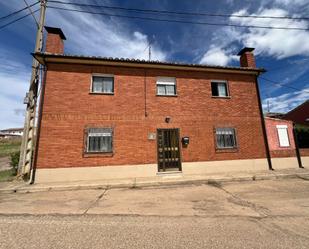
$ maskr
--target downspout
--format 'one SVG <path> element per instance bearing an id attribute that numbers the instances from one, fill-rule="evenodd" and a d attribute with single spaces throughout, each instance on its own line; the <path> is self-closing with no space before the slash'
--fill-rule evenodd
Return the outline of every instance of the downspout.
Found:
<path id="1" fill-rule="evenodd" d="M 148 115 L 147 110 L 147 89 L 146 74 L 146 69 L 144 69 L 144 102 L 145 100 L 144 113 L 145 117 L 149 116 Z"/>
<path id="2" fill-rule="evenodd" d="M 293 123 L 293 132 L 295 147 L 296 155 L 299 167 L 300 168 L 304 168 L 302 164 L 300 153 L 299 151 L 298 140 L 297 133 L 296 135 L 295 123 Z"/>
<path id="3" fill-rule="evenodd" d="M 40 103 L 38 117 L 37 126 L 38 126 L 37 130 L 36 143 L 34 155 L 33 167 L 31 171 L 30 176 L 29 184 L 33 184 L 35 179 L 35 175 L 37 166 L 37 161 L 39 144 L 40 138 L 41 125 L 42 115 L 42 111 L 45 93 L 46 79 L 47 71 L 47 67 L 48 66 L 44 66 L 44 77 L 42 83 L 42 90 L 40 98 Z M 45 60 L 44 63 L 46 65 Z"/>
<path id="4" fill-rule="evenodd" d="M 263 111 L 261 102 L 260 93 L 258 82 L 258 78 L 257 80 L 258 75 L 256 75 L 255 78 L 255 82 L 258 99 L 259 109 L 261 121 L 262 128 L 264 139 L 264 141 L 266 153 L 268 164 L 269 170 L 274 170 L 272 166 L 271 158 L 270 153 L 268 141 L 266 129 L 264 115 L 263 116 Z"/>

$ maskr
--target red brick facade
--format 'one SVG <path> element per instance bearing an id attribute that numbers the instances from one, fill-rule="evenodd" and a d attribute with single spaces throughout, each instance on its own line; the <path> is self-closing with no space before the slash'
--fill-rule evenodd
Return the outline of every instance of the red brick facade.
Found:
<path id="1" fill-rule="evenodd" d="M 47 70 L 45 93 L 37 158 L 37 168 L 77 167 L 92 166 L 123 165 L 157 163 L 157 141 L 148 139 L 148 133 L 156 133 L 156 128 L 180 128 L 180 137 L 186 136 L 190 137 L 190 144 L 186 147 L 181 146 L 181 152 L 182 162 L 266 158 L 265 148 L 255 82 L 255 75 L 236 73 L 217 73 L 190 71 L 103 66 L 68 64 L 56 64 L 50 63 Z M 113 154 L 89 155 L 84 155 L 84 132 L 86 127 L 113 127 Z M 91 78 L 93 73 L 114 74 L 114 95 L 90 94 Z M 236 129 L 237 149 L 216 150 L 214 131 L 214 127 L 232 127 Z M 156 76 L 167 76 L 176 77 L 177 91 L 177 96 L 165 97 L 156 95 Z M 211 97 L 211 80 L 227 80 L 230 97 L 224 98 Z M 168 115 L 171 119 L 169 123 L 164 122 Z"/>
<path id="2" fill-rule="evenodd" d="M 283 120 L 270 118 L 266 117 L 265 120 L 267 134 L 269 147 L 271 155 L 271 157 L 292 157 L 296 156 L 295 145 L 294 137 L 293 132 L 293 123 L 290 121 Z M 289 142 L 290 145 L 288 147 L 284 147 L 280 146 L 279 138 L 278 134 L 277 125 L 286 125 L 287 127 L 288 136 Z"/>

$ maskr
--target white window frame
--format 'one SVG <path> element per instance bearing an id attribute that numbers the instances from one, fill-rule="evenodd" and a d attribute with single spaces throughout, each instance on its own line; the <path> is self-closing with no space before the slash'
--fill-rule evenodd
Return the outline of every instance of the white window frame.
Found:
<path id="1" fill-rule="evenodd" d="M 237 135 L 236 128 L 232 127 L 215 127 L 214 131 L 215 135 L 215 137 L 216 149 L 220 150 L 229 149 L 236 149 L 238 148 Z M 232 130 L 232 132 L 234 144 L 233 146 L 228 146 L 224 147 L 218 146 L 217 133 L 220 130 L 226 130 L 224 129 L 228 130 Z"/>
<path id="2" fill-rule="evenodd" d="M 158 76 L 156 80 L 156 92 L 157 96 L 177 96 L 177 87 L 176 78 L 174 77 L 168 77 L 162 76 Z M 175 93 L 173 94 L 159 94 L 158 91 L 158 85 L 168 86 L 169 85 L 173 85 L 175 90 Z M 167 82 L 164 82 L 164 80 L 167 80 Z M 160 82 L 161 81 L 163 82 Z"/>
<path id="3" fill-rule="evenodd" d="M 96 154 L 100 153 L 104 154 L 109 153 L 113 153 L 113 144 L 114 132 L 113 128 L 107 127 L 90 127 L 92 128 L 87 128 L 87 135 L 86 140 L 87 138 L 86 145 L 86 153 L 92 154 L 90 153 Z M 105 136 L 110 136 L 111 138 L 111 151 L 89 151 L 90 141 L 90 137 L 95 136 L 100 136 L 98 135 Z M 96 128 L 101 129 L 111 130 L 109 132 L 105 131 L 107 132 L 90 133 L 90 130 L 93 129 L 98 129 Z"/>
<path id="4" fill-rule="evenodd" d="M 211 93 L 212 97 L 217 98 L 230 98 L 230 94 L 228 81 L 226 80 L 211 80 L 211 84 L 210 85 L 211 89 Z M 225 96 L 214 96 L 212 93 L 212 83 L 224 83 L 226 86 L 227 95 Z"/>
<path id="5" fill-rule="evenodd" d="M 91 76 L 90 92 L 90 93 L 95 94 L 101 94 L 110 95 L 114 95 L 115 91 L 115 78 L 113 74 L 105 74 L 93 73 Z M 113 78 L 113 92 L 109 93 L 105 92 L 93 92 L 93 79 L 94 75 L 96 77 L 109 77 Z"/>
<path id="6" fill-rule="evenodd" d="M 290 147 L 290 141 L 288 133 L 288 126 L 286 125 L 276 125 L 278 137 L 279 142 L 279 146 L 282 147 Z M 280 130 L 285 130 L 285 133 L 286 137 L 282 137 L 281 135 L 284 135 L 278 131 Z M 286 140 L 286 141 L 283 140 L 287 139 Z"/>

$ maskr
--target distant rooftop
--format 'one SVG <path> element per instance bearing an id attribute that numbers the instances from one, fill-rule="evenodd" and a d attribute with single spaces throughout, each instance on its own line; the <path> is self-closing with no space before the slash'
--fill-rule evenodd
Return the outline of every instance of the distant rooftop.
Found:
<path id="1" fill-rule="evenodd" d="M 4 129 L 0 130 L 0 132 L 4 132 L 15 131 L 22 131 L 25 129 L 23 128 L 7 128 L 9 129 Z"/>

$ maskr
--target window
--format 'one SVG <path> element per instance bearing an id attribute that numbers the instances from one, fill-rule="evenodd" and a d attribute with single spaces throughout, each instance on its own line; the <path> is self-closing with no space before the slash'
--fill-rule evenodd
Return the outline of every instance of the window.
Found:
<path id="1" fill-rule="evenodd" d="M 176 82 L 175 78 L 171 77 L 158 77 L 157 80 L 157 95 L 168 96 L 175 96 L 176 94 Z"/>
<path id="2" fill-rule="evenodd" d="M 223 149 L 226 148 L 234 148 L 237 146 L 236 141 L 235 129 L 233 128 L 216 128 L 216 140 L 217 148 Z"/>
<path id="3" fill-rule="evenodd" d="M 287 127 L 287 125 L 276 125 L 279 139 L 279 145 L 282 147 L 288 147 L 290 146 L 288 134 Z"/>
<path id="4" fill-rule="evenodd" d="M 114 92 L 114 77 L 112 76 L 92 76 L 92 87 L 91 92 L 94 93 L 98 93 L 113 94 Z"/>
<path id="5" fill-rule="evenodd" d="M 220 82 L 213 81 L 212 83 L 211 81 L 211 84 L 212 96 L 219 97 L 228 97 L 229 95 L 228 93 L 227 82 L 224 81 Z"/>
<path id="6" fill-rule="evenodd" d="M 111 128 L 90 128 L 88 129 L 87 140 L 87 152 L 92 152 L 101 153 L 112 152 L 112 144 L 113 132 Z"/>

